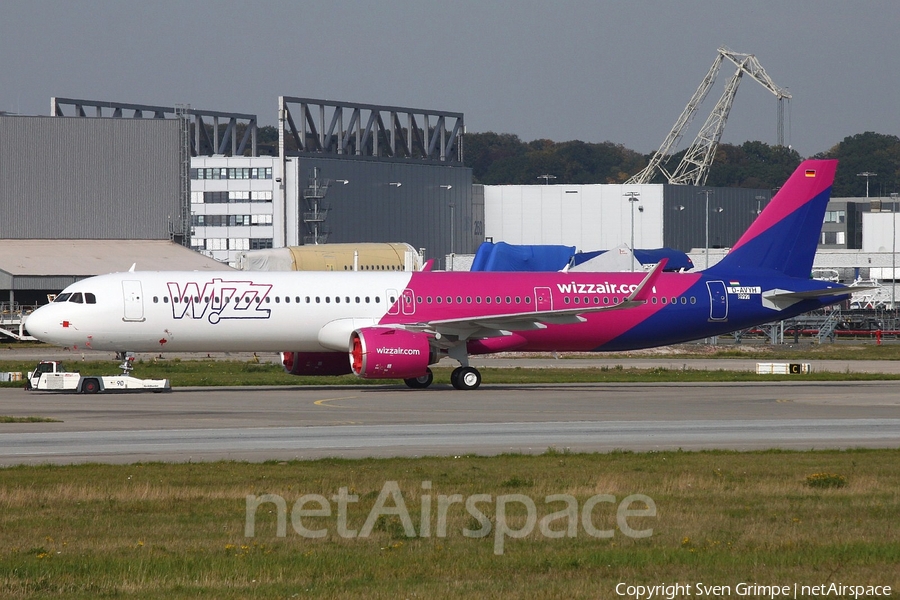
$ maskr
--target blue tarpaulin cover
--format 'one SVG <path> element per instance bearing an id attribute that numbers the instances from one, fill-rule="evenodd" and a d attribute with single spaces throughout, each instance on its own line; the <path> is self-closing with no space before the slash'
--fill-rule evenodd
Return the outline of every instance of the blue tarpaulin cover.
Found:
<path id="1" fill-rule="evenodd" d="M 573 266 L 579 265 L 606 252 L 606 250 L 576 253 L 576 247 L 557 245 L 513 245 L 502 242 L 485 242 L 479 247 L 470 271 L 561 271 L 571 260 Z M 666 271 L 690 270 L 694 266 L 689 257 L 683 252 L 668 248 L 642 249 L 634 250 L 634 257 L 642 264 L 654 264 L 667 257 Z"/>
<path id="2" fill-rule="evenodd" d="M 478 250 L 470 271 L 558 271 L 564 268 L 575 253 L 575 247 L 556 245 L 511 245 L 504 242 L 483 242 Z"/>

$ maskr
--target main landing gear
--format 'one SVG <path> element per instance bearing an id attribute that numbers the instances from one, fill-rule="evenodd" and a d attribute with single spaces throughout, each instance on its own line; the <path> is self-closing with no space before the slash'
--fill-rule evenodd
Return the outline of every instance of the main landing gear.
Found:
<path id="1" fill-rule="evenodd" d="M 465 343 L 449 347 L 448 355 L 459 362 L 460 366 L 453 370 L 451 374 L 450 380 L 453 387 L 458 390 L 475 390 L 480 386 L 482 379 L 480 372 L 474 367 L 469 366 Z M 423 389 L 428 387 L 432 384 L 434 377 L 430 368 L 426 368 L 426 373 L 420 377 L 404 379 L 405 384 L 412 389 Z"/>
<path id="2" fill-rule="evenodd" d="M 475 390 L 480 386 L 481 380 L 481 375 L 479 371 L 473 367 L 469 366 L 460 366 L 451 373 L 451 383 L 456 390 Z"/>
<path id="3" fill-rule="evenodd" d="M 426 374 L 416 378 L 405 379 L 404 381 L 407 386 L 413 389 L 424 389 L 431 385 L 433 381 L 433 374 L 430 368 L 426 368 Z"/>
<path id="4" fill-rule="evenodd" d="M 481 385 L 481 375 L 479 371 L 473 367 L 469 366 L 460 366 L 453 371 L 450 378 L 452 386 L 458 390 L 475 390 Z M 432 372 L 429 367 L 425 375 L 415 378 L 404 379 L 405 384 L 410 388 L 415 389 L 423 389 L 429 387 L 432 383 L 434 378 Z"/>

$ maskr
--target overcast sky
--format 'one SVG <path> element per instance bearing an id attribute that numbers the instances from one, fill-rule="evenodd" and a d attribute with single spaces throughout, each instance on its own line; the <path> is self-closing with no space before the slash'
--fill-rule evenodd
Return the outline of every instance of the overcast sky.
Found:
<path id="1" fill-rule="evenodd" d="M 658 147 L 707 72 L 722 44 L 737 52 L 755 54 L 775 83 L 794 95 L 786 114 L 786 140 L 805 157 L 828 149 L 847 136 L 868 131 L 900 135 L 900 4 L 895 0 L 669 0 L 503 0 L 259 1 L 70 1 L 0 0 L 0 111 L 34 115 L 48 115 L 51 96 L 158 105 L 189 104 L 196 108 L 257 114 L 261 125 L 275 125 L 279 95 L 463 112 L 468 132 L 492 131 L 516 134 L 523 139 L 610 141 L 647 154 Z M 737 145 L 749 139 L 776 144 L 776 99 L 756 82 L 744 77 L 722 139 Z M 689 144 L 736 69 L 725 65 L 680 148 Z"/>

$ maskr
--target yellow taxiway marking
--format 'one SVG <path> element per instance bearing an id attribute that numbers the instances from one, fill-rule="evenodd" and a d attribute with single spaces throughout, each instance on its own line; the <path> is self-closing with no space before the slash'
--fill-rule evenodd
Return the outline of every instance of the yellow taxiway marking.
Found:
<path id="1" fill-rule="evenodd" d="M 341 397 L 321 399 L 316 401 L 314 401 L 314 405 L 322 406 L 337 407 L 326 403 L 334 401 L 342 400 L 347 399 L 353 399 L 357 397 L 351 396 L 349 397 Z"/>
<path id="2" fill-rule="evenodd" d="M 777 399 L 776 402 L 779 403 L 791 403 L 794 401 L 790 399 Z"/>

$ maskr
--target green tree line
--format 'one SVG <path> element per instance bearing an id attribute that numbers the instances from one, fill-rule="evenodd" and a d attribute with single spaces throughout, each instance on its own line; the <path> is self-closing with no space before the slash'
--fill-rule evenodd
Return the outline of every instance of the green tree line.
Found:
<path id="1" fill-rule="evenodd" d="M 485 132 L 466 134 L 464 140 L 464 163 L 472 169 L 474 182 L 491 185 L 536 184 L 546 181 L 541 176 L 552 175 L 551 183 L 584 184 L 607 184 L 622 183 L 645 167 L 650 157 L 612 142 L 590 143 L 579 141 L 556 142 L 545 139 L 524 142 L 516 134 Z M 869 181 L 871 197 L 887 197 L 893 192 L 900 192 L 900 137 L 892 135 L 866 132 L 848 137 L 826 151 L 816 154 L 812 158 L 835 158 L 840 160 L 832 193 L 832 197 L 865 197 L 867 179 L 856 175 L 863 172 L 877 173 Z M 719 144 L 706 185 L 717 187 L 776 188 L 781 186 L 803 159 L 797 152 L 782 146 L 771 146 L 761 141 L 748 141 L 740 145 Z M 277 128 L 265 125 L 258 130 L 258 143 L 263 154 L 277 153 Z M 668 164 L 673 170 L 684 154 L 684 150 L 673 155 Z M 664 178 L 659 174 L 653 183 L 664 183 Z"/>
<path id="2" fill-rule="evenodd" d="M 650 155 L 644 155 L 612 142 L 590 143 L 579 141 L 555 142 L 546 139 L 524 142 L 514 134 L 487 132 L 465 134 L 464 162 L 473 169 L 474 182 L 492 185 L 542 183 L 544 174 L 553 176 L 552 183 L 583 184 L 607 184 L 622 183 L 646 165 Z M 870 197 L 886 197 L 893 192 L 900 192 L 900 140 L 897 136 L 866 132 L 847 137 L 829 150 L 816 154 L 813 158 L 835 158 L 840 160 L 832 193 L 832 197 L 865 197 L 867 179 L 856 174 L 868 171 L 878 175 L 870 178 Z M 706 184 L 717 187 L 778 188 L 803 160 L 797 152 L 782 146 L 773 146 L 757 141 L 749 141 L 740 145 L 720 144 Z M 672 156 L 669 164 L 673 170 L 683 155 L 684 151 Z M 664 183 L 662 175 L 654 183 Z"/>

